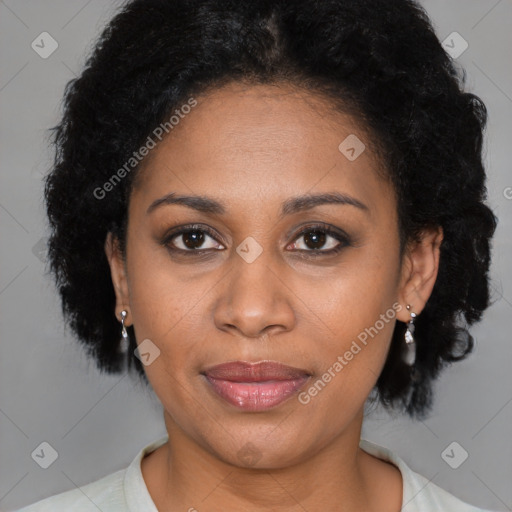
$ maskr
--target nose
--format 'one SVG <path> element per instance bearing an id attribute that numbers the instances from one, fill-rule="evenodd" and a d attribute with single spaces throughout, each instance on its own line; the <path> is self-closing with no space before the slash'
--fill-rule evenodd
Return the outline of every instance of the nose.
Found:
<path id="1" fill-rule="evenodd" d="M 272 263 L 264 251 L 255 261 L 248 263 L 236 254 L 231 270 L 222 283 L 218 290 L 219 294 L 215 309 L 214 318 L 216 326 L 221 330 L 233 331 L 247 338 L 260 338 L 272 334 L 292 330 L 295 320 L 291 297 L 293 294 L 284 283 L 284 275 L 279 276 L 277 271 L 272 269 Z"/>

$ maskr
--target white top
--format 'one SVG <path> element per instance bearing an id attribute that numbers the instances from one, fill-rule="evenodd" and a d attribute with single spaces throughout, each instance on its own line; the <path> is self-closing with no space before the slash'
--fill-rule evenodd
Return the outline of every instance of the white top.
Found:
<path id="1" fill-rule="evenodd" d="M 142 448 L 127 468 L 117 471 L 89 484 L 44 499 L 14 512 L 99 512 L 159 512 L 150 496 L 141 471 L 141 459 L 169 440 L 167 435 Z M 364 451 L 381 459 L 393 463 L 400 470 L 403 480 L 402 512 L 493 512 L 467 504 L 410 469 L 403 460 L 389 450 L 362 438 L 359 445 Z"/>

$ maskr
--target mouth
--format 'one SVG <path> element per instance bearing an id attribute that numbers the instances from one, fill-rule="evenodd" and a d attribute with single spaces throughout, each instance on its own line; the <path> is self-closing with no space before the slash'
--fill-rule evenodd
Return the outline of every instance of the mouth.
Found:
<path id="1" fill-rule="evenodd" d="M 293 367 L 272 361 L 263 361 L 255 363 L 251 363 L 244 361 L 233 361 L 210 367 L 201 372 L 212 391 L 232 405 L 240 409 L 253 412 L 262 411 L 272 408 L 282 403 L 299 390 L 310 378 L 312 374 L 307 370 Z"/>

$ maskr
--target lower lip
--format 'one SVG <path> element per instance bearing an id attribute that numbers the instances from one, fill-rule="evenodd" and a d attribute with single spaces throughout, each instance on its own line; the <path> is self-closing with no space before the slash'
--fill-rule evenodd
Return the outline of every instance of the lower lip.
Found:
<path id="1" fill-rule="evenodd" d="M 241 409 L 254 412 L 266 410 L 276 406 L 286 400 L 292 395 L 298 391 L 309 378 L 307 376 L 292 380 L 279 381 L 273 380 L 247 383 L 230 381 L 213 378 L 205 375 L 206 379 L 217 394 L 231 404 Z"/>

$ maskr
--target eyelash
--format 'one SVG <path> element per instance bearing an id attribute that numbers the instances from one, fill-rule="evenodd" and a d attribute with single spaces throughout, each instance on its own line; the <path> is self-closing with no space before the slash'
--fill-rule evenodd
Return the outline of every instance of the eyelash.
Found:
<path id="1" fill-rule="evenodd" d="M 320 232 L 330 236 L 340 242 L 335 248 L 327 250 L 317 249 L 311 249 L 307 250 L 301 249 L 297 251 L 304 253 L 303 257 L 316 257 L 320 255 L 333 255 L 337 254 L 344 248 L 352 245 L 350 238 L 342 232 L 335 230 L 327 225 L 317 223 L 306 227 L 296 234 L 293 240 L 293 243 L 305 234 L 313 232 Z M 208 227 L 202 225 L 194 224 L 169 233 L 165 236 L 161 243 L 172 253 L 178 253 L 193 257 L 204 256 L 210 251 L 217 251 L 220 249 L 192 249 L 186 250 L 170 246 L 173 239 L 182 235 L 194 232 L 203 232 L 219 243 L 216 239 L 216 233 Z"/>

